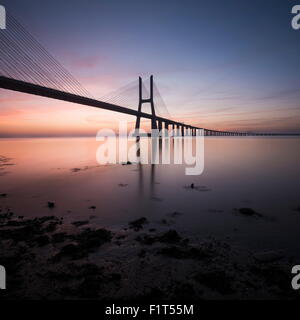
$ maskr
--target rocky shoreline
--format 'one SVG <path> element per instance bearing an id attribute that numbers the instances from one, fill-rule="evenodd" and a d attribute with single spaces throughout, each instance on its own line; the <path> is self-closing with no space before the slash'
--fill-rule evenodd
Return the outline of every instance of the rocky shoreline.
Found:
<path id="1" fill-rule="evenodd" d="M 66 223 L 63 218 L 52 216 L 43 216 L 39 218 L 29 219 L 16 215 L 7 208 L 0 208 L 0 265 L 5 266 L 7 273 L 7 290 L 1 290 L 0 299 L 47 299 L 51 300 L 70 299 L 85 299 L 141 301 L 179 299 L 194 301 L 213 299 L 299 299 L 299 294 L 291 289 L 291 262 L 285 261 L 279 253 L 265 252 L 252 254 L 241 248 L 232 247 L 229 243 L 212 238 L 197 241 L 179 233 L 166 223 L 163 228 L 143 217 L 128 224 L 117 230 L 113 229 L 95 228 L 91 219 Z M 174 218 L 180 213 L 172 213 Z M 247 215 L 254 215 L 249 210 Z"/>

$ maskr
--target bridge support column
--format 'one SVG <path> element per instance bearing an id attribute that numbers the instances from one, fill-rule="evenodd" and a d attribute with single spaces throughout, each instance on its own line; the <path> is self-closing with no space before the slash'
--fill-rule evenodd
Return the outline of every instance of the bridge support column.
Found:
<path id="1" fill-rule="evenodd" d="M 140 128 L 140 125 L 142 104 L 146 103 L 150 103 L 151 107 L 152 118 L 151 119 L 151 129 L 157 129 L 157 125 L 156 118 L 154 103 L 153 94 L 153 76 L 151 76 L 150 79 L 150 95 L 149 99 L 143 99 L 142 84 L 142 79 L 143 78 L 139 77 L 139 98 L 138 113 L 136 121 L 136 125 L 135 127 L 137 136 L 139 134 L 138 132 Z"/>
<path id="2" fill-rule="evenodd" d="M 158 123 L 158 129 L 161 133 L 162 127 L 162 121 L 159 120 Z"/>
<path id="3" fill-rule="evenodd" d="M 166 136 L 169 136 L 169 123 L 167 122 L 165 122 L 165 132 Z"/>
<path id="4" fill-rule="evenodd" d="M 143 100 L 142 97 L 142 79 L 143 78 L 139 77 L 139 100 L 138 111 L 139 115 L 137 116 L 135 130 L 136 128 L 136 134 L 138 134 L 138 132 L 137 132 L 140 128 L 140 124 L 141 116 L 140 116 L 142 105 L 143 102 L 141 101 Z"/>

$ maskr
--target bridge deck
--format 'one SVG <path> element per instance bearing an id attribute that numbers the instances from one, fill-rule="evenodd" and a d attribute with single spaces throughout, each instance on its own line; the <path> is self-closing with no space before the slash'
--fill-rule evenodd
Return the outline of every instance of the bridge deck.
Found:
<path id="1" fill-rule="evenodd" d="M 173 125 L 177 127 L 195 129 L 203 129 L 206 136 L 275 136 L 284 135 L 288 136 L 299 135 L 297 134 L 285 134 L 263 133 L 254 133 L 232 132 L 213 130 L 188 125 L 183 123 L 157 116 L 153 117 L 153 115 L 124 107 L 109 103 L 65 92 L 22 81 L 0 76 L 0 88 L 21 92 L 54 99 L 83 105 L 112 111 L 148 119 L 152 120 L 153 118 L 158 121 L 166 123 L 169 125 Z"/>
<path id="2" fill-rule="evenodd" d="M 143 118 L 151 119 L 154 117 L 152 115 L 147 113 L 141 112 L 124 107 L 93 99 L 61 91 L 54 89 L 48 88 L 34 84 L 4 77 L 0 75 L 0 88 L 11 90 L 19 92 L 31 94 L 40 96 L 74 103 L 103 109 L 135 116 L 139 115 Z M 185 124 L 168 119 L 157 116 L 154 118 L 158 121 L 167 122 L 170 124 L 180 125 L 181 126 Z"/>

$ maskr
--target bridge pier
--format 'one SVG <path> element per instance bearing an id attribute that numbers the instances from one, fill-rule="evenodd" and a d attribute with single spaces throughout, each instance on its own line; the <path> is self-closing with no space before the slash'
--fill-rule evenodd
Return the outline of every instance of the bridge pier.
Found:
<path id="1" fill-rule="evenodd" d="M 159 120 L 158 123 L 158 129 L 160 133 L 162 130 L 162 121 Z"/>
<path id="2" fill-rule="evenodd" d="M 151 74 L 150 81 L 150 97 L 147 99 L 143 99 L 142 84 L 142 79 L 143 78 L 139 77 L 139 96 L 138 113 L 135 127 L 137 136 L 139 134 L 138 132 L 140 128 L 140 124 L 142 109 L 142 105 L 145 103 L 150 103 L 151 107 L 152 118 L 151 119 L 151 129 L 153 130 L 157 129 L 157 123 L 155 111 L 153 95 L 153 77 Z M 161 127 L 161 121 L 159 121 L 159 127 Z"/>
<path id="3" fill-rule="evenodd" d="M 167 122 L 165 122 L 165 133 L 168 137 L 169 135 L 169 123 Z"/>
<path id="4" fill-rule="evenodd" d="M 177 125 L 176 136 L 180 136 L 180 125 L 179 124 Z"/>

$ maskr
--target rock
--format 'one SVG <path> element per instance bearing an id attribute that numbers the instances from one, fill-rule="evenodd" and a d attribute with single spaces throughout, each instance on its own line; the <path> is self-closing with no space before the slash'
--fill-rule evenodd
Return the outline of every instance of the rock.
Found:
<path id="1" fill-rule="evenodd" d="M 243 215 L 248 216 L 257 216 L 261 217 L 262 215 L 259 213 L 255 211 L 251 208 L 241 208 L 237 210 L 239 211 L 238 212 Z"/>
<path id="2" fill-rule="evenodd" d="M 176 243 L 180 242 L 182 238 L 179 235 L 175 230 L 171 230 L 159 236 L 151 236 L 146 234 L 141 236 L 138 236 L 135 240 L 145 245 L 151 245 L 156 242 L 169 243 Z"/>
<path id="3" fill-rule="evenodd" d="M 90 206 L 89 209 L 95 210 L 96 208 L 96 206 Z"/>
<path id="4" fill-rule="evenodd" d="M 180 242 L 182 238 L 179 235 L 176 230 L 170 230 L 164 234 L 158 238 L 160 242 L 173 243 Z"/>
<path id="5" fill-rule="evenodd" d="M 59 232 L 61 233 L 56 233 L 52 235 L 52 242 L 55 243 L 59 243 L 64 242 L 67 238 L 67 234 L 64 232 Z"/>
<path id="6" fill-rule="evenodd" d="M 192 182 L 191 187 L 191 189 L 194 189 L 195 186 Z"/>
<path id="7" fill-rule="evenodd" d="M 174 218 L 175 217 L 182 215 L 182 213 L 178 212 L 175 211 L 175 212 L 170 213 L 169 216 Z"/>
<path id="8" fill-rule="evenodd" d="M 0 238 L 5 239 L 11 239 L 15 241 L 15 242 L 24 241 L 30 241 L 33 239 L 34 235 L 38 235 L 42 233 L 41 232 L 40 229 L 33 225 L 27 226 L 19 228 L 8 229 L 2 230 L 0 232 Z"/>
<path id="9" fill-rule="evenodd" d="M 88 222 L 90 221 L 86 220 L 84 221 L 76 221 L 72 223 L 74 226 L 79 227 L 90 223 Z"/>
<path id="10" fill-rule="evenodd" d="M 59 219 L 53 216 L 24 220 L 11 220 L 7 221 L 6 226 L 12 228 L 0 230 L 0 238 L 5 239 L 11 239 L 15 241 L 15 242 L 24 241 L 30 244 L 34 244 L 37 237 L 42 235 L 46 232 L 52 232 L 56 227 L 59 223 Z"/>
<path id="11" fill-rule="evenodd" d="M 274 262 L 282 259 L 284 256 L 282 252 L 272 251 L 267 251 L 265 252 L 260 252 L 253 255 L 253 256 L 256 261 L 265 263 Z"/>
<path id="12" fill-rule="evenodd" d="M 143 216 L 142 218 L 135 220 L 131 222 L 129 222 L 129 226 L 130 228 L 136 230 L 134 231 L 138 231 L 143 228 L 143 225 L 148 224 L 148 220 L 144 217 Z"/>
<path id="13" fill-rule="evenodd" d="M 152 236 L 146 235 L 142 235 L 144 236 L 138 236 L 135 240 L 145 245 L 151 245 L 157 241 L 157 238 Z"/>
<path id="14" fill-rule="evenodd" d="M 49 207 L 47 208 L 53 209 L 55 207 L 55 203 L 53 202 L 48 202 L 47 206 Z"/>
<path id="15" fill-rule="evenodd" d="M 0 193 L 0 198 L 6 198 L 7 196 L 7 194 L 5 193 L 1 194 Z"/>
<path id="16" fill-rule="evenodd" d="M 131 165 L 133 164 L 129 161 L 125 162 L 127 163 L 122 163 L 122 165 Z"/>
<path id="17" fill-rule="evenodd" d="M 54 256 L 52 260 L 55 262 L 59 262 L 63 257 L 69 257 L 74 260 L 79 259 L 86 257 L 91 253 L 97 248 L 106 242 L 111 241 L 112 237 L 112 233 L 104 229 L 92 230 L 88 228 L 83 231 L 83 232 L 79 234 L 72 235 L 66 236 L 72 240 L 77 242 L 75 243 L 67 244 L 61 249 L 59 253 Z M 57 236 L 60 241 L 62 237 L 63 239 L 63 235 Z"/>
<path id="18" fill-rule="evenodd" d="M 111 241 L 112 237 L 112 233 L 110 231 L 103 229 L 92 230 L 88 228 L 89 229 L 85 229 L 82 233 L 74 235 L 71 236 L 72 239 L 77 241 L 80 245 L 82 249 L 87 249 L 89 250 L 100 246 L 106 242 L 107 242 Z"/>
<path id="19" fill-rule="evenodd" d="M 67 244 L 69 245 L 64 246 L 56 256 L 54 256 L 53 260 L 56 261 L 60 261 L 61 258 L 65 257 L 69 257 L 72 259 L 79 259 L 84 257 L 85 256 L 83 251 L 81 250 L 79 245 L 71 244 Z"/>
<path id="20" fill-rule="evenodd" d="M 162 224 L 166 226 L 168 226 L 174 224 L 174 221 L 173 220 L 169 220 L 163 219 L 159 222 Z"/>
<path id="21" fill-rule="evenodd" d="M 100 229 L 96 230 L 87 229 L 82 232 L 78 234 L 68 236 L 71 240 L 76 241 L 76 245 L 75 243 L 68 244 L 62 248 L 60 252 L 55 256 L 54 255 L 53 261 L 56 262 L 60 261 L 61 258 L 65 257 L 69 257 L 74 260 L 79 259 L 86 257 L 98 247 L 107 242 L 111 241 L 112 235 L 110 231 L 104 229 Z"/>
<path id="22" fill-rule="evenodd" d="M 46 235 L 42 235 L 34 239 L 34 243 L 35 241 L 39 247 L 41 247 L 49 244 L 50 242 L 49 237 Z"/>
<path id="23" fill-rule="evenodd" d="M 121 183 L 117 185 L 120 187 L 127 187 L 128 185 L 129 184 L 125 184 Z"/>

